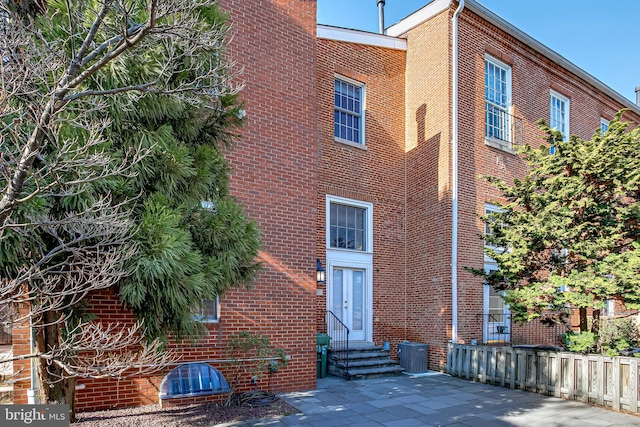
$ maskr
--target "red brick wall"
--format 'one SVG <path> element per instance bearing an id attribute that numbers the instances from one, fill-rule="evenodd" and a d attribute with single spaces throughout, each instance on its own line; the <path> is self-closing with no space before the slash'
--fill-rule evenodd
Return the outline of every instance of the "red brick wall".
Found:
<path id="1" fill-rule="evenodd" d="M 316 18 L 316 2 L 307 0 L 265 0 L 248 2 L 244 0 L 221 0 L 220 5 L 231 12 L 234 36 L 230 49 L 231 57 L 244 67 L 243 81 L 247 84 L 241 95 L 246 104 L 248 122 L 241 138 L 228 157 L 233 168 L 231 183 L 232 191 L 243 204 L 248 215 L 257 220 L 262 233 L 264 271 L 252 290 L 234 290 L 223 297 L 219 337 L 244 329 L 270 336 L 273 345 L 284 349 L 291 358 L 289 365 L 275 374 L 272 385 L 277 391 L 315 388 L 316 363 L 315 328 L 315 242 L 317 173 L 316 52 L 315 46 Z"/>
<path id="2" fill-rule="evenodd" d="M 404 182 L 405 178 L 404 159 L 404 89 L 405 51 L 321 39 L 317 41 L 318 57 L 318 108 L 320 136 L 320 170 L 317 200 L 317 254 L 325 266 L 326 230 L 326 194 L 373 203 L 373 340 L 380 345 L 385 341 L 395 344 L 405 338 L 405 244 L 404 221 L 405 213 Z M 334 141 L 334 75 L 341 75 L 365 84 L 366 98 L 366 124 L 365 147 L 356 147 Z M 326 288 L 321 285 L 322 294 L 317 297 L 318 327 L 321 331 L 326 305 Z M 398 346 L 392 345 L 394 352 Z"/>
<path id="3" fill-rule="evenodd" d="M 227 358 L 223 351 L 225 340 L 233 333 L 243 330 L 268 335 L 273 345 L 282 348 L 291 358 L 288 366 L 261 381 L 259 387 L 276 391 L 288 391 L 314 388 L 316 372 L 315 322 L 316 284 L 315 280 L 317 167 L 316 60 L 316 2 L 312 0 L 262 0 L 258 1 L 220 0 L 221 7 L 230 12 L 233 36 L 229 49 L 230 57 L 245 69 L 241 78 L 247 84 L 240 97 L 244 101 L 248 121 L 241 138 L 228 156 L 233 170 L 231 180 L 232 193 L 243 203 L 246 214 L 257 221 L 262 233 L 263 248 L 260 256 L 264 269 L 250 290 L 240 289 L 228 292 L 221 298 L 221 322 L 212 326 L 210 334 L 194 346 L 180 346 L 186 360 L 218 360 Z M 163 373 L 154 377 L 133 379 L 80 381 L 86 387 L 78 392 L 78 409 L 83 410 L 138 405 L 157 401 L 158 390 Z M 121 313 L 113 300 L 101 294 L 93 298 L 94 308 L 102 317 L 116 320 Z M 17 384 L 16 403 L 27 399 L 22 384 L 28 387 L 27 381 Z M 224 373 L 224 363 L 212 363 Z M 21 344 L 14 334 L 15 349 Z"/>
<path id="4" fill-rule="evenodd" d="M 449 13 L 444 12 L 408 32 L 406 113 L 407 119 L 407 199 L 408 245 L 407 254 L 409 275 L 407 296 L 408 312 L 408 341 L 429 343 L 429 365 L 431 369 L 438 369 L 446 364 L 446 343 L 451 337 L 451 141 L 451 69 L 450 56 L 451 42 Z"/>
<path id="5" fill-rule="evenodd" d="M 512 96 L 513 114 L 523 120 L 523 140 L 535 147 L 540 144 L 542 134 L 535 123 L 540 117 L 549 122 L 550 88 L 570 98 L 570 132 L 588 140 L 600 125 L 600 117 L 611 119 L 616 112 L 623 107 L 592 86 L 566 71 L 526 46 L 481 19 L 466 9 L 460 17 L 460 233 L 459 260 L 459 337 L 462 342 L 482 338 L 482 326 L 476 315 L 482 313 L 483 303 L 482 280 L 471 275 L 462 268 L 466 266 L 479 268 L 483 266 L 483 243 L 478 236 L 484 229 L 478 216 L 484 214 L 484 203 L 498 200 L 498 192 L 479 178 L 482 174 L 497 176 L 509 182 L 525 173 L 525 165 L 516 155 L 485 145 L 484 88 L 484 61 L 486 53 L 510 65 L 512 70 Z M 552 339 L 541 329 L 524 327 L 521 331 L 524 337 L 542 344 Z M 632 113 L 626 113 L 624 118 L 638 123 L 640 118 Z M 541 331 L 538 337 L 532 335 L 532 329 Z"/>

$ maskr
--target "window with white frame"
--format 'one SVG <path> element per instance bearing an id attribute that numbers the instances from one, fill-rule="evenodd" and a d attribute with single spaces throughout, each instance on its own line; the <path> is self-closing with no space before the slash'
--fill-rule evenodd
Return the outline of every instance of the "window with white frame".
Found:
<path id="1" fill-rule="evenodd" d="M 219 297 L 216 297 L 216 299 L 206 299 L 202 301 L 202 304 L 199 310 L 194 317 L 198 320 L 205 322 L 218 322 L 220 319 L 219 315 L 220 311 L 220 304 Z"/>
<path id="2" fill-rule="evenodd" d="M 327 247 L 330 249 L 344 249 L 356 251 L 368 252 L 372 252 L 372 204 L 365 202 L 333 196 L 327 196 Z"/>
<path id="3" fill-rule="evenodd" d="M 512 139 L 512 131 L 510 110 L 511 104 L 511 67 L 491 57 L 485 56 L 485 135 L 488 141 L 502 141 L 508 148 Z"/>
<path id="4" fill-rule="evenodd" d="M 555 129 L 561 132 L 563 136 L 563 140 L 567 141 L 569 137 L 570 109 L 570 102 L 568 98 L 552 90 L 550 93 L 550 128 Z"/>
<path id="5" fill-rule="evenodd" d="M 489 203 L 485 203 L 484 214 L 486 217 L 494 213 L 499 213 L 505 211 L 497 206 Z M 503 252 L 504 248 L 496 245 L 488 243 L 485 239 L 485 246 L 492 249 L 497 252 Z M 492 232 L 489 223 L 485 222 L 484 225 L 484 232 L 485 236 L 491 236 Z M 496 220 L 489 218 L 490 223 L 494 223 Z"/>
<path id="6" fill-rule="evenodd" d="M 607 130 L 608 130 L 610 121 L 607 120 L 603 118 L 601 118 L 600 121 L 600 128 L 603 135 Z"/>
<path id="7" fill-rule="evenodd" d="M 344 77 L 335 77 L 334 84 L 334 137 L 336 141 L 359 144 L 364 145 L 364 100 L 365 88 L 364 84 L 355 81 Z"/>

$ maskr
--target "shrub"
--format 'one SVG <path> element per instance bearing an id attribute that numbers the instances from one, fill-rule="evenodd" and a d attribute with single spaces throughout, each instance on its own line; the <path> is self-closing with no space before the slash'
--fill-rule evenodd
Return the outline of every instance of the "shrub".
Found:
<path id="1" fill-rule="evenodd" d="M 236 391 L 241 386 L 244 381 L 249 381 L 257 387 L 258 380 L 266 373 L 272 374 L 277 371 L 280 366 L 286 366 L 288 359 L 285 355 L 284 350 L 278 348 L 272 347 L 267 336 L 257 334 L 253 334 L 247 331 L 243 331 L 232 335 L 226 344 L 227 351 L 231 360 L 231 365 L 230 367 L 231 375 L 228 381 L 231 391 L 226 402 L 229 404 Z"/>
<path id="2" fill-rule="evenodd" d="M 599 342 L 600 352 L 604 353 L 611 357 L 618 355 L 624 351 L 630 350 L 638 345 L 639 335 L 638 327 L 635 318 L 622 318 L 606 320 L 601 321 L 599 332 Z"/>
<path id="3" fill-rule="evenodd" d="M 563 336 L 563 342 L 567 350 L 572 352 L 587 353 L 591 352 L 595 349 L 596 343 L 598 336 L 591 332 L 585 332 L 577 333 L 573 331 L 567 331 Z"/>

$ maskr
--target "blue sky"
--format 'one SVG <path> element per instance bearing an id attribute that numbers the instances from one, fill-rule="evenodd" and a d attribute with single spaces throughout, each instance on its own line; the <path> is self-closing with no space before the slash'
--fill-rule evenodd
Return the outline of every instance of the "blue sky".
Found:
<path id="1" fill-rule="evenodd" d="M 640 13 L 640 0 L 607 1 L 585 0 L 477 0 L 483 5 L 512 24 L 566 58 L 630 100 L 636 101 L 635 88 L 640 85 Z M 318 23 L 377 32 L 378 22 L 376 0 L 317 0 Z M 385 13 L 385 27 L 391 25 L 427 4 L 430 0 L 386 0 Z"/>

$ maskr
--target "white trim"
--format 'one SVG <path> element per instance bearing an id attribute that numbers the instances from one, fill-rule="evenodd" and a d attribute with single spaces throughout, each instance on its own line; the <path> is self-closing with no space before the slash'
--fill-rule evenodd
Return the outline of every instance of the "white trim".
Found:
<path id="1" fill-rule="evenodd" d="M 483 343 L 489 342 L 492 334 L 489 333 L 489 317 L 491 285 L 485 283 L 483 286 Z M 510 308 L 502 299 L 502 314 L 504 317 L 503 322 L 493 322 L 496 323 L 502 323 L 502 326 L 507 328 L 504 334 L 499 334 L 498 339 L 504 336 L 504 342 L 510 342 L 511 335 L 510 331 L 511 329 Z M 492 270 L 497 271 L 498 267 L 496 263 L 491 260 L 490 262 L 485 261 L 484 268 L 485 274 Z M 504 297 L 506 291 L 502 291 L 500 296 Z"/>
<path id="2" fill-rule="evenodd" d="M 360 44 L 405 51 L 407 50 L 407 43 L 404 39 L 356 30 L 317 24 L 317 37 L 320 39 L 325 39 Z"/>
<path id="3" fill-rule="evenodd" d="M 336 73 L 334 73 L 334 91 L 335 89 L 335 80 L 339 80 L 351 85 L 359 87 L 361 90 L 360 108 L 359 115 L 361 128 L 360 129 L 359 138 L 358 142 L 334 136 L 334 141 L 354 146 L 359 145 L 366 148 L 366 84 L 364 83 Z M 351 116 L 356 117 L 353 111 L 345 109 L 339 110 L 351 115 Z M 336 108 L 334 99 L 334 113 Z M 334 127 L 335 125 L 335 117 L 334 119 Z"/>
<path id="4" fill-rule="evenodd" d="M 485 78 L 485 95 L 484 99 L 485 109 L 485 144 L 492 147 L 511 153 L 514 153 L 513 146 L 514 135 L 513 134 L 513 122 L 514 118 L 512 112 L 512 67 L 489 54 L 485 53 L 484 59 L 485 63 L 484 80 Z M 487 118 L 486 117 L 486 105 L 488 101 L 486 94 L 486 62 L 489 62 L 496 66 L 505 70 L 506 72 L 506 85 L 507 83 L 506 94 L 507 98 L 506 103 L 506 112 L 508 115 L 509 124 L 508 122 L 509 129 L 505 130 L 508 132 L 508 139 L 503 140 L 486 135 Z"/>
<path id="5" fill-rule="evenodd" d="M 338 267 L 360 269 L 365 271 L 366 288 L 365 311 L 365 340 L 369 341 L 373 341 L 373 203 L 326 194 L 325 229 L 326 262 L 327 268 L 326 306 L 327 310 L 331 310 L 331 303 L 333 296 L 333 292 L 331 283 L 333 267 Z M 366 225 L 365 237 L 366 251 L 358 251 L 349 249 L 335 248 L 330 248 L 330 206 L 332 202 L 366 209 L 365 214 Z"/>
<path id="6" fill-rule="evenodd" d="M 387 34 L 391 36 L 399 36 L 405 33 L 442 12 L 450 7 L 452 2 L 451 0 L 435 0 L 426 5 L 398 22 L 387 28 Z"/>
<path id="7" fill-rule="evenodd" d="M 358 253 L 373 254 L 373 204 L 369 202 L 364 202 L 362 201 L 326 194 L 325 217 L 325 246 L 328 251 L 351 253 Z M 366 247 L 364 251 L 359 251 L 350 249 L 336 248 L 330 247 L 330 206 L 332 202 L 339 204 L 361 208 L 365 209 L 366 230 L 365 231 L 365 243 Z"/>
<path id="8" fill-rule="evenodd" d="M 365 272 L 365 312 L 363 315 L 366 341 L 373 341 L 373 274 L 372 255 L 364 253 L 348 253 L 332 250 L 327 250 L 326 259 L 327 269 L 326 304 L 326 309 L 331 311 L 333 298 L 333 287 L 331 282 L 333 279 L 333 272 L 334 268 L 340 268 L 362 270 Z"/>
<path id="9" fill-rule="evenodd" d="M 549 114 L 549 126 L 552 126 L 551 119 L 552 121 L 551 114 L 553 108 L 554 108 L 552 100 L 555 98 L 561 101 L 565 104 L 565 112 L 564 110 L 565 118 L 565 124 L 566 128 L 563 134 L 563 141 L 568 141 L 570 134 L 570 121 L 571 117 L 570 110 L 570 100 L 571 99 L 552 89 L 550 89 L 549 106 L 550 107 Z M 552 129 L 556 129 L 553 126 Z"/>
<path id="10" fill-rule="evenodd" d="M 483 216 L 495 212 L 499 213 L 505 210 L 496 205 L 489 203 L 484 203 L 484 209 Z M 484 252 L 484 259 L 485 265 L 487 264 L 496 265 L 497 270 L 497 263 Z M 492 249 L 496 252 L 501 249 L 504 251 L 504 248 L 496 246 L 488 245 L 484 244 L 484 247 Z M 483 234 L 486 234 L 487 229 L 487 225 L 483 221 Z"/>
<path id="11" fill-rule="evenodd" d="M 209 316 L 205 316 L 201 314 L 202 310 L 198 313 L 194 314 L 193 317 L 196 320 L 206 324 L 215 323 L 220 323 L 221 315 L 221 311 L 220 297 L 217 295 L 215 300 L 216 306 L 216 317 L 214 318 Z M 207 301 L 214 301 L 211 299 L 204 299 Z"/>
<path id="12" fill-rule="evenodd" d="M 607 130 L 609 127 L 610 121 L 602 117 L 600 119 L 600 130 L 602 131 L 603 126 L 606 126 Z"/>

